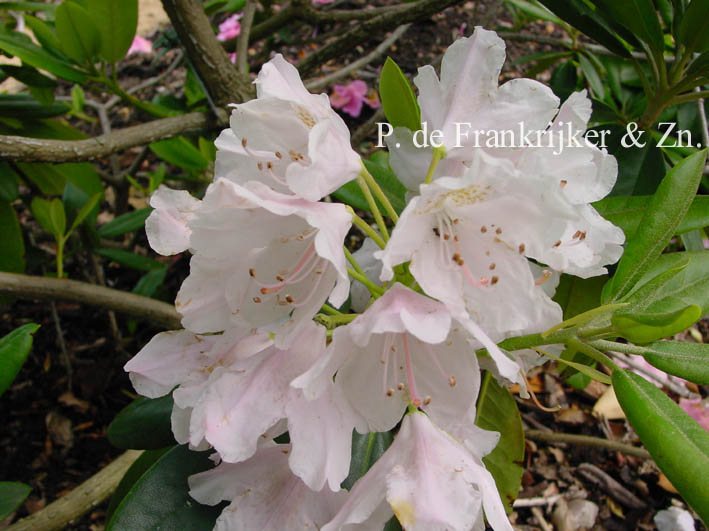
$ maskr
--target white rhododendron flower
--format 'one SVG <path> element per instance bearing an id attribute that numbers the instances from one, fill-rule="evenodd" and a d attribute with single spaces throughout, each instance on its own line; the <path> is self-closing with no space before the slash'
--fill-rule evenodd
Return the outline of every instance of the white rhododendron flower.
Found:
<path id="1" fill-rule="evenodd" d="M 357 176 L 361 169 L 360 158 L 351 147 L 349 130 L 342 119 L 332 108 L 327 94 L 311 95 L 304 86 L 295 67 L 287 62 L 279 54 L 263 66 L 256 80 L 257 98 L 235 106 L 230 123 L 231 127 L 222 132 L 216 142 L 217 149 L 215 175 L 229 179 L 240 184 L 253 180 L 262 181 L 280 192 L 291 193 L 312 201 L 317 201 Z"/>
<path id="2" fill-rule="evenodd" d="M 334 516 L 346 499 L 345 491 L 334 492 L 326 487 L 319 491 L 312 490 L 296 476 L 292 474 L 288 466 L 288 457 L 292 446 L 271 444 L 263 447 L 249 460 L 238 464 L 222 463 L 213 470 L 190 476 L 189 481 L 191 496 L 202 504 L 216 505 L 225 499 L 231 503 L 223 510 L 214 527 L 214 531 L 251 531 L 255 530 L 276 531 L 310 529 L 319 529 Z"/>
<path id="3" fill-rule="evenodd" d="M 150 196 L 150 206 L 154 209 L 147 218 L 145 223 L 146 231 L 150 245 L 156 252 L 162 255 L 170 255 L 182 252 L 188 248 L 191 232 L 187 223 L 194 218 L 194 213 L 199 207 L 201 202 L 190 195 L 187 191 L 179 190 L 174 190 L 162 185 Z"/>
<path id="4" fill-rule="evenodd" d="M 346 502 L 334 518 L 321 531 L 337 531 L 343 529 L 381 529 L 393 514 L 407 531 L 454 531 L 485 530 L 483 515 L 495 531 L 512 530 L 492 476 L 485 468 L 481 460 L 484 455 L 474 453 L 452 437 L 435 426 L 424 413 L 414 413 L 404 417 L 399 431 L 393 443 L 365 475 L 355 483 Z"/>

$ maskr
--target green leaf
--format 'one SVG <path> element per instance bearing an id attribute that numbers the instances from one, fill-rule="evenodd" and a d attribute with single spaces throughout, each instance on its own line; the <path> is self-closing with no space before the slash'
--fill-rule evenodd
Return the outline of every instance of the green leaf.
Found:
<path id="1" fill-rule="evenodd" d="M 100 35 L 100 48 L 99 53 L 101 57 L 110 63 L 115 63 L 124 57 L 131 45 L 135 36 L 138 20 L 138 0 L 122 0 L 118 2 L 114 0 L 89 0 L 89 12 Z"/>
<path id="2" fill-rule="evenodd" d="M 34 119 L 47 118 L 65 114 L 72 108 L 64 102 L 54 102 L 48 105 L 38 101 L 32 96 L 27 94 L 0 94 L 0 116 L 7 117 L 14 117 L 26 119 Z"/>
<path id="3" fill-rule="evenodd" d="M 144 451 L 126 472 L 110 499 L 109 505 L 106 511 L 106 520 L 110 520 L 118 506 L 133 486 L 158 459 L 164 454 L 172 448 L 170 447 Z"/>
<path id="4" fill-rule="evenodd" d="M 572 275 L 562 274 L 559 284 L 552 299 L 562 307 L 564 319 L 568 319 L 596 307 L 600 305 L 600 290 L 608 279 L 607 275 L 605 275 L 583 279 Z"/>
<path id="5" fill-rule="evenodd" d="M 54 88 L 58 85 L 56 81 L 44 75 L 31 66 L 25 65 L 20 66 L 10 65 L 2 65 L 1 70 L 9 76 L 14 78 L 28 86 L 51 88 Z"/>
<path id="6" fill-rule="evenodd" d="M 153 259 L 140 255 L 135 254 L 121 249 L 99 248 L 94 250 L 95 253 L 99 255 L 114 261 L 122 265 L 139 270 L 148 271 L 161 269 L 165 267 L 163 264 Z"/>
<path id="7" fill-rule="evenodd" d="M 657 464 L 673 485 L 705 522 L 709 522 L 709 481 L 709 433 L 704 429 L 659 389 L 638 375 L 620 370 L 615 370 L 612 375 L 614 391 L 623 410 L 641 440 Z"/>
<path id="8" fill-rule="evenodd" d="M 159 398 L 151 399 L 140 397 L 120 411 L 108 428 L 106 434 L 109 441 L 113 446 L 123 449 L 157 449 L 176 444 L 174 438 L 171 427 L 171 415 L 173 407 L 173 397 L 169 394 Z"/>
<path id="9" fill-rule="evenodd" d="M 62 194 L 66 185 L 66 180 L 57 170 L 55 165 L 47 163 L 18 163 L 15 164 L 19 169 L 24 177 L 37 186 L 42 194 L 47 195 L 57 195 Z"/>
<path id="10" fill-rule="evenodd" d="M 27 497 L 32 490 L 31 486 L 18 482 L 0 482 L 0 521 L 4 520 L 19 508 L 22 503 Z"/>
<path id="11" fill-rule="evenodd" d="M 561 358 L 540 349 L 541 352 L 546 356 L 562 364 L 574 369 L 580 373 L 588 377 L 596 380 L 602 383 L 610 385 L 612 380 L 605 374 L 588 365 L 582 363 L 578 363 L 562 357 Z"/>
<path id="12" fill-rule="evenodd" d="M 709 51 L 709 32 L 706 31 L 706 21 L 709 20 L 709 0 L 692 0 L 689 4 L 680 22 L 679 29 L 678 40 L 687 48 L 686 53 L 700 53 Z"/>
<path id="13" fill-rule="evenodd" d="M 0 199 L 0 234 L 2 234 L 2 238 L 0 238 L 0 271 L 15 273 L 24 273 L 25 269 L 25 247 L 21 229 L 14 209 L 10 203 Z"/>
<path id="14" fill-rule="evenodd" d="M 621 1 L 607 0 L 595 0 L 595 4 L 599 5 L 599 11 L 607 20 L 611 20 L 620 24 L 629 30 L 641 40 L 648 44 L 653 49 L 661 53 L 664 49 L 664 37 L 658 16 L 652 0 L 625 0 Z"/>
<path id="15" fill-rule="evenodd" d="M 67 235 L 72 233 L 87 217 L 96 206 L 101 199 L 103 193 L 98 193 L 93 195 L 79 211 L 76 216 L 69 231 Z"/>
<path id="16" fill-rule="evenodd" d="M 111 238 L 119 236 L 142 229 L 145 225 L 145 221 L 152 211 L 152 208 L 148 207 L 130 212 L 119 216 L 102 226 L 97 231 L 98 235 L 105 238 Z"/>
<path id="17" fill-rule="evenodd" d="M 579 64 L 590 87 L 592 95 L 599 99 L 603 99 L 605 92 L 604 84 L 601 79 L 601 76 L 596 68 L 588 58 L 583 54 L 579 54 L 578 57 Z"/>
<path id="18" fill-rule="evenodd" d="M 394 127 L 406 127 L 413 131 L 421 129 L 421 121 L 420 110 L 412 89 L 408 81 L 399 67 L 391 58 L 387 57 L 381 72 L 379 83 L 379 92 L 383 110 L 388 121 Z"/>
<path id="19" fill-rule="evenodd" d="M 691 305 L 679 310 L 659 313 L 639 312 L 625 312 L 612 316 L 611 321 L 619 335 L 635 343 L 645 343 L 666 337 L 686 329 L 702 317 L 701 307 L 695 305 Z"/>
<path id="20" fill-rule="evenodd" d="M 31 203 L 31 210 L 36 219 L 45 230 L 53 235 L 57 241 L 64 236 L 66 228 L 66 219 L 63 205 L 60 199 L 56 198 L 50 201 L 38 197 L 34 197 Z"/>
<path id="21" fill-rule="evenodd" d="M 498 490 L 508 513 L 512 508 L 512 503 L 517 496 L 521 487 L 521 478 L 523 470 L 520 464 L 524 457 L 524 433 L 520 415 L 515 401 L 510 392 L 498 384 L 489 372 L 485 371 L 477 403 L 477 412 L 476 425 L 483 429 L 500 432 L 501 436 L 499 443 L 492 452 L 482 459 L 488 470 L 494 477 Z"/>
<path id="22" fill-rule="evenodd" d="M 18 183 L 19 177 L 15 171 L 10 165 L 10 164 L 4 161 L 0 161 L 0 201 L 11 202 L 15 201 L 19 196 L 19 192 Z"/>
<path id="23" fill-rule="evenodd" d="M 39 329 L 40 325 L 33 323 L 29 323 L 14 330 L 0 339 L 0 395 L 2 395 L 12 383 L 23 365 L 31 349 L 33 341 L 32 335 Z"/>
<path id="24" fill-rule="evenodd" d="M 188 476 L 211 469 L 215 466 L 208 456 L 213 452 L 192 452 L 185 446 L 176 446 L 159 457 L 133 485 L 121 502 L 106 527 L 107 531 L 163 530 L 203 530 L 212 529 L 217 518 L 223 508 L 224 503 L 213 507 L 198 504 L 188 493 Z"/>
<path id="25" fill-rule="evenodd" d="M 25 14 L 24 17 L 25 22 L 34 34 L 37 40 L 44 49 L 54 54 L 61 54 L 61 46 L 53 29 L 44 21 L 36 17 Z"/>
<path id="26" fill-rule="evenodd" d="M 5 1 L 0 3 L 0 9 L 16 10 L 21 11 L 52 11 L 56 9 L 55 5 L 40 2 L 30 1 Z"/>
<path id="27" fill-rule="evenodd" d="M 702 344 L 673 341 L 660 341 L 648 345 L 648 351 L 643 355 L 648 362 L 655 367 L 665 372 L 685 379 L 701 385 L 709 385 L 709 344 Z"/>
<path id="28" fill-rule="evenodd" d="M 179 136 L 150 144 L 150 148 L 155 154 L 169 163 L 190 170 L 204 171 L 208 165 L 208 161 L 194 145 L 183 136 Z"/>
<path id="29" fill-rule="evenodd" d="M 91 62 L 98 52 L 101 42 L 101 36 L 88 11 L 76 3 L 65 0 L 57 9 L 55 22 L 57 33 L 61 48 L 68 57 L 79 63 Z M 128 0 L 120 0 L 122 4 Z"/>
<path id="30" fill-rule="evenodd" d="M 615 156 L 618 162 L 618 177 L 610 196 L 625 196 L 653 194 L 665 175 L 666 169 L 664 158 L 661 150 L 652 139 L 648 139 L 646 134 L 640 140 L 645 143 L 644 147 L 624 147 L 621 142 L 623 137 L 626 133 L 626 128 L 616 124 L 609 124 L 594 129 L 604 129 L 611 132 L 607 137 L 607 148 L 609 153 Z"/>
<path id="31" fill-rule="evenodd" d="M 160 286 L 163 284 L 166 274 L 168 268 L 164 267 L 163 268 L 150 271 L 141 277 L 136 285 L 131 292 L 148 297 L 152 297 Z"/>
<path id="32" fill-rule="evenodd" d="M 650 202 L 640 225 L 633 238 L 627 245 L 613 277 L 605 287 L 602 297 L 604 303 L 618 299 L 629 292 L 662 251 L 687 212 L 694 197 L 703 172 L 706 155 L 706 149 L 682 160 L 664 178 Z"/>
<path id="33" fill-rule="evenodd" d="M 84 82 L 87 77 L 87 73 L 77 69 L 67 62 L 46 51 L 42 48 L 33 43 L 14 38 L 10 35 L 4 34 L 0 36 L 0 49 L 13 56 L 20 58 L 23 62 L 67 80 L 79 83 Z"/>
<path id="34" fill-rule="evenodd" d="M 343 488 L 350 490 L 356 481 L 364 475 L 383 454 L 393 441 L 393 435 L 389 432 L 372 432 L 367 434 L 363 434 L 353 431 L 352 446 L 352 456 L 349 475 L 342 483 Z"/>
<path id="35" fill-rule="evenodd" d="M 652 196 L 634 196 L 630 197 L 607 197 L 593 204 L 594 208 L 605 218 L 622 229 L 626 235 L 626 239 L 630 240 L 639 226 L 650 202 Z M 705 195 L 695 196 L 683 220 L 675 227 L 674 234 L 679 235 L 709 226 L 709 196 Z"/>

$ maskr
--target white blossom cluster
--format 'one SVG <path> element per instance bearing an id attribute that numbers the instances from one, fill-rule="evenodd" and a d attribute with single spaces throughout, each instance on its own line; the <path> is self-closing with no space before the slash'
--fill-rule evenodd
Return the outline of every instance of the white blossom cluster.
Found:
<path id="1" fill-rule="evenodd" d="M 256 81 L 258 98 L 234 107 L 230 127 L 219 136 L 214 180 L 201 201 L 184 192 L 161 188 L 150 198 L 154 210 L 145 225 L 152 248 L 163 255 L 191 251 L 190 273 L 175 300 L 185 330 L 160 333 L 125 367 L 138 393 L 153 398 L 173 392 L 172 426 L 176 440 L 197 450 L 214 449 L 216 468 L 189 478 L 192 497 L 211 506 L 228 499 L 215 530 L 381 529 L 394 514 L 406 530 L 483 530 L 485 519 L 496 530 L 512 530 L 493 479 L 481 459 L 495 448 L 500 435 L 474 426 L 481 373 L 475 350 L 485 346 L 491 358 L 481 360 L 502 381 L 525 385 L 524 368 L 530 360 L 505 353 L 495 344 L 506 337 L 543 331 L 561 321 L 561 309 L 551 299 L 560 271 L 584 277 L 600 274 L 622 254 L 623 233 L 588 205 L 609 193 L 618 173 L 614 158 L 590 145 L 556 154 L 542 147 L 521 149 L 456 146 L 453 140 L 455 122 L 469 122 L 479 129 L 515 129 L 516 124 L 554 136 L 556 123 L 567 122 L 584 131 L 592 109 L 584 92 L 573 94 L 562 106 L 549 88 L 533 80 L 519 79 L 497 86 L 505 56 L 504 43 L 495 33 L 478 28 L 471 37 L 458 39 L 444 55 L 440 79 L 431 66 L 421 68 L 415 80 L 423 120 L 443 134 L 444 150 L 416 149 L 409 129 L 396 128 L 389 141 L 391 167 L 408 189 L 408 202 L 390 237 L 380 234 L 381 249 L 369 238 L 354 258 L 346 256 L 345 239 L 354 218 L 351 208 L 321 199 L 366 171 L 350 145 L 349 131 L 324 95 L 311 95 L 304 87 L 295 68 L 278 55 L 264 66 Z M 399 426 L 394 442 L 349 492 L 340 488 L 350 469 L 352 433 L 387 432 Z M 349 298 L 360 314 L 330 331 L 313 319 L 327 301 L 332 314 Z M 278 445 L 273 439 L 287 431 L 290 443 Z"/>

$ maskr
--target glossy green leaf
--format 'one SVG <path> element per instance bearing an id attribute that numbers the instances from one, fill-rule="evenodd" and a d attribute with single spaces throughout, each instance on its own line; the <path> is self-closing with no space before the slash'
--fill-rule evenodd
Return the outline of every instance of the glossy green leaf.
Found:
<path id="1" fill-rule="evenodd" d="M 705 430 L 657 387 L 635 374 L 616 369 L 612 375 L 614 391 L 622 408 L 631 424 L 656 463 L 674 486 L 705 522 L 709 522 L 709 438 L 709 433 Z"/>
<path id="2" fill-rule="evenodd" d="M 182 135 L 150 144 L 150 148 L 155 154 L 169 163 L 190 170 L 204 171 L 208 165 L 208 161 L 194 145 Z"/>
<path id="3" fill-rule="evenodd" d="M 605 19 L 615 21 L 626 28 L 656 51 L 662 52 L 664 48 L 664 38 L 659 18 L 652 0 L 596 0 L 595 2 L 598 6 Z"/>
<path id="4" fill-rule="evenodd" d="M 142 229 L 145 225 L 145 221 L 152 211 L 152 208 L 147 207 L 138 210 L 132 211 L 117 217 L 99 228 L 97 232 L 101 237 L 108 238 L 119 236 Z"/>
<path id="5" fill-rule="evenodd" d="M 164 264 L 148 257 L 132 253 L 121 249 L 104 248 L 94 249 L 94 253 L 114 261 L 129 268 L 146 271 L 156 270 L 164 268 Z"/>
<path id="6" fill-rule="evenodd" d="M 116 509 L 121 502 L 134 485 L 157 460 L 164 454 L 172 448 L 170 447 L 160 448 L 160 449 L 144 451 L 126 472 L 111 497 L 106 513 L 106 521 L 111 519 Z"/>
<path id="7" fill-rule="evenodd" d="M 15 273 L 24 273 L 25 269 L 25 248 L 21 228 L 14 209 L 10 203 L 0 199 L 0 234 L 2 234 L 2 238 L 0 238 L 0 271 Z"/>
<path id="8" fill-rule="evenodd" d="M 57 8 L 55 24 L 60 45 L 65 54 L 78 63 L 90 62 L 98 53 L 102 38 L 88 11 L 76 3 L 66 0 Z"/>
<path id="9" fill-rule="evenodd" d="M 47 118 L 66 114 L 71 108 L 67 103 L 56 101 L 48 105 L 38 101 L 33 96 L 26 94 L 0 94 L 0 116 L 5 117 L 16 117 L 26 119 L 32 119 Z"/>
<path id="10" fill-rule="evenodd" d="M 500 432 L 501 436 L 499 443 L 492 452 L 482 459 L 488 470 L 493 476 L 505 507 L 508 512 L 512 510 L 512 503 L 517 496 L 521 487 L 521 478 L 523 470 L 520 464 L 524 458 L 525 439 L 521 418 L 515 401 L 509 391 L 498 384 L 489 372 L 485 371 L 477 403 L 477 412 L 476 425 L 483 429 Z"/>
<path id="11" fill-rule="evenodd" d="M 412 89 L 408 81 L 399 67 L 391 58 L 387 57 L 379 78 L 379 93 L 385 115 L 390 124 L 395 127 L 406 127 L 413 131 L 421 129 L 421 121 L 420 110 Z"/>
<path id="12" fill-rule="evenodd" d="M 638 229 L 626 247 L 615 274 L 604 289 L 602 299 L 603 303 L 616 300 L 630 291 L 637 282 L 646 272 L 662 251 L 689 209 L 694 197 L 703 172 L 706 155 L 706 149 L 682 160 L 664 178 L 650 202 Z"/>
<path id="13" fill-rule="evenodd" d="M 52 11 L 56 9 L 56 5 L 48 4 L 43 2 L 29 1 L 4 1 L 0 3 L 0 9 L 16 10 L 21 11 Z"/>
<path id="14" fill-rule="evenodd" d="M 393 435 L 389 432 L 375 432 L 364 434 L 353 431 L 352 446 L 352 456 L 349 475 L 342 483 L 343 488 L 350 490 L 356 481 L 364 475 L 383 454 L 393 441 Z"/>
<path id="15" fill-rule="evenodd" d="M 94 195 L 93 195 L 79 211 L 76 216 L 73 222 L 69 231 L 69 234 L 73 232 L 89 215 L 93 209 L 97 206 L 103 194 L 99 193 Z"/>
<path id="16" fill-rule="evenodd" d="M 14 330 L 0 339 L 0 395 L 2 395 L 12 383 L 23 365 L 31 349 L 33 341 L 32 335 L 41 327 L 37 324 L 29 323 Z"/>
<path id="17" fill-rule="evenodd" d="M 692 0 L 689 4 L 681 20 L 679 27 L 678 40 L 687 48 L 687 52 L 703 53 L 709 50 L 709 32 L 707 32 L 706 24 L 709 19 L 709 0 Z"/>
<path id="18" fill-rule="evenodd" d="M 0 68 L 3 72 L 9 76 L 14 78 L 28 86 L 44 87 L 49 88 L 54 88 L 57 86 L 57 82 L 41 73 L 31 66 L 25 65 L 20 66 L 12 65 L 3 65 Z"/>
<path id="19" fill-rule="evenodd" d="M 60 199 L 56 198 L 50 201 L 38 197 L 34 197 L 31 203 L 31 209 L 33 214 L 44 230 L 52 234 L 58 240 L 63 237 L 66 229 L 66 218 L 63 205 Z"/>
<path id="20" fill-rule="evenodd" d="M 25 14 L 24 17 L 25 22 L 34 34 L 37 40 L 44 49 L 54 54 L 61 54 L 61 46 L 54 30 L 44 21 L 36 17 Z"/>
<path id="21" fill-rule="evenodd" d="M 89 12 L 100 35 L 100 57 L 111 63 L 116 62 L 124 57 L 131 45 L 135 36 L 138 20 L 138 0 L 122 0 L 118 2 L 114 0 L 89 0 Z"/>
<path id="22" fill-rule="evenodd" d="M 0 521 L 4 520 L 20 507 L 32 490 L 31 486 L 18 482 L 0 482 Z"/>
<path id="23" fill-rule="evenodd" d="M 663 371 L 701 385 L 709 385 L 709 344 L 702 344 L 674 341 L 658 341 L 647 346 L 648 351 L 642 355 L 653 366 Z"/>
<path id="24" fill-rule="evenodd" d="M 619 335 L 635 343 L 646 343 L 667 337 L 686 329 L 698 320 L 702 315 L 701 307 L 695 305 L 689 305 L 684 308 L 673 311 L 653 313 L 647 312 L 625 312 L 612 316 L 611 321 Z"/>
<path id="25" fill-rule="evenodd" d="M 109 441 L 112 445 L 122 449 L 157 449 L 176 444 L 174 438 L 171 427 L 171 415 L 173 407 L 173 400 L 171 394 L 159 398 L 151 399 L 140 397 L 120 411 L 108 428 L 106 434 Z"/>
<path id="26" fill-rule="evenodd" d="M 593 204 L 594 208 L 605 218 L 622 229 L 628 240 L 632 237 L 639 226 L 649 204 L 652 196 L 633 196 L 631 197 L 608 197 Z M 701 195 L 695 197 L 683 219 L 675 228 L 674 234 L 679 235 L 709 226 L 709 195 Z"/>
<path id="27" fill-rule="evenodd" d="M 0 49 L 11 55 L 18 57 L 24 62 L 42 70 L 44 70 L 64 79 L 71 81 L 80 83 L 86 80 L 88 74 L 72 66 L 70 63 L 59 58 L 33 43 L 18 39 L 3 33 L 0 37 Z"/>
<path id="28" fill-rule="evenodd" d="M 599 99 L 603 99 L 605 91 L 605 87 L 603 82 L 601 79 L 601 75 L 591 61 L 583 54 L 579 54 L 578 57 L 579 64 L 594 97 Z"/>
<path id="29" fill-rule="evenodd" d="M 666 174 L 666 166 L 663 155 L 662 150 L 656 146 L 656 142 L 649 139 L 646 132 L 640 141 L 646 144 L 642 147 L 624 147 L 621 142 L 627 131 L 625 127 L 614 124 L 606 124 L 596 129 L 602 129 L 610 131 L 606 138 L 608 152 L 616 157 L 618 164 L 618 177 L 610 196 L 628 196 L 653 194 Z"/>
<path id="30" fill-rule="evenodd" d="M 524 0 L 507 0 L 507 3 L 512 5 L 521 11 L 535 19 L 548 21 L 561 25 L 564 23 L 549 10 L 534 3 Z"/>
<path id="31" fill-rule="evenodd" d="M 564 319 L 568 319 L 600 305 L 600 291 L 608 277 L 605 275 L 583 279 L 572 275 L 562 274 L 559 284 L 552 299 L 562 307 Z"/>
<path id="32" fill-rule="evenodd" d="M 224 503 L 214 507 L 202 505 L 189 496 L 188 476 L 211 469 L 215 464 L 209 459 L 210 451 L 196 452 L 190 450 L 185 446 L 175 446 L 157 459 L 133 485 L 116 509 L 106 528 L 109 531 L 161 530 L 211 530 L 223 507 Z"/>

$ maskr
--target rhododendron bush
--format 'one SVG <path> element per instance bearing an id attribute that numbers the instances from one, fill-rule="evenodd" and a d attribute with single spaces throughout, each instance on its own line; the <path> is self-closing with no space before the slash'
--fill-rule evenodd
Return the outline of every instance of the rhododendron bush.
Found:
<path id="1" fill-rule="evenodd" d="M 167 265 L 177 255 L 190 261 L 172 308 L 135 296 L 119 303 L 88 302 L 166 323 L 124 366 L 138 398 L 119 414 L 106 431 L 118 448 L 146 450 L 121 479 L 108 511 L 107 530 L 168 528 L 234 530 L 513 530 L 510 515 L 521 488 L 525 462 L 525 432 L 518 406 L 521 398 L 543 409 L 529 373 L 548 370 L 583 390 L 591 381 L 609 386 L 630 426 L 673 488 L 704 522 L 709 522 L 708 347 L 676 338 L 709 313 L 709 204 L 705 144 L 709 143 L 703 103 L 709 41 L 701 24 L 709 16 L 709 2 L 551 0 L 505 2 L 516 17 L 539 16 L 574 37 L 563 52 L 543 52 L 514 62 L 564 60 L 546 85 L 530 76 L 501 81 L 507 43 L 520 37 L 464 23 L 436 65 L 420 65 L 411 82 L 391 57 L 381 60 L 372 88 L 362 79 L 308 78 L 306 74 L 342 53 L 347 45 L 396 23 L 387 45 L 377 47 L 367 61 L 373 61 L 409 27 L 405 25 L 454 4 L 430 0 L 366 10 L 338 10 L 329 0 L 295 1 L 274 10 L 272 2 L 164 0 L 175 34 L 152 41 L 136 36 L 131 0 L 124 14 L 103 0 L 64 1 L 53 18 L 26 16 L 41 45 L 0 34 L 0 49 L 23 58 L 23 69 L 43 68 L 73 82 L 71 117 L 91 122 L 84 111 L 84 87 L 113 93 L 116 99 L 162 119 L 144 128 L 153 155 L 185 171 L 176 178 L 164 166 L 135 178 L 147 147 L 124 174 L 116 171 L 119 161 L 111 158 L 114 184 L 124 179 L 147 201 L 139 214 L 127 214 L 95 229 L 103 189 L 89 194 L 82 179 L 67 180 L 63 198 L 32 197 L 28 211 L 54 240 L 54 270 L 60 284 L 43 284 L 28 295 L 53 297 L 63 280 L 70 255 L 76 263 L 78 239 L 92 242 L 94 254 L 143 272 L 136 294 L 152 296 L 167 277 Z M 44 181 L 28 177 L 41 156 L 88 161 L 107 144 L 111 154 L 132 144 L 131 132 L 110 136 L 109 103 L 96 104 L 106 134 L 100 140 L 54 140 L 47 156 L 40 140 L 0 136 L 0 154 L 17 177 L 11 182 L 50 187 Z M 182 105 L 165 97 L 148 103 L 123 90 L 116 81 L 116 60 L 156 60 L 165 39 L 179 39 L 188 58 Z M 289 17 L 316 25 L 356 19 L 343 41 L 328 33 L 323 46 L 293 65 Z M 12 384 L 30 348 L 37 325 L 25 324 L 0 340 L 0 394 Z M 706 141 L 670 145 L 664 116 L 687 117 L 690 102 Z M 104 242 L 143 227 L 156 261 Z M 126 31 L 81 30 L 81 18 L 123 20 Z M 15 231 L 17 198 L 0 197 L 4 224 Z M 577 42 L 583 33 L 604 46 L 599 58 Z M 3 285 L 30 277 L 0 273 L 0 295 L 16 293 Z M 179 133 L 212 129 L 219 133 L 193 142 Z M 661 386 L 691 389 L 676 402 Z M 1 127 L 22 125 L 21 118 L 0 120 Z M 270 36 L 257 54 L 253 40 Z M 363 143 L 360 126 L 377 139 Z M 24 272 L 24 246 L 15 273 Z"/>

